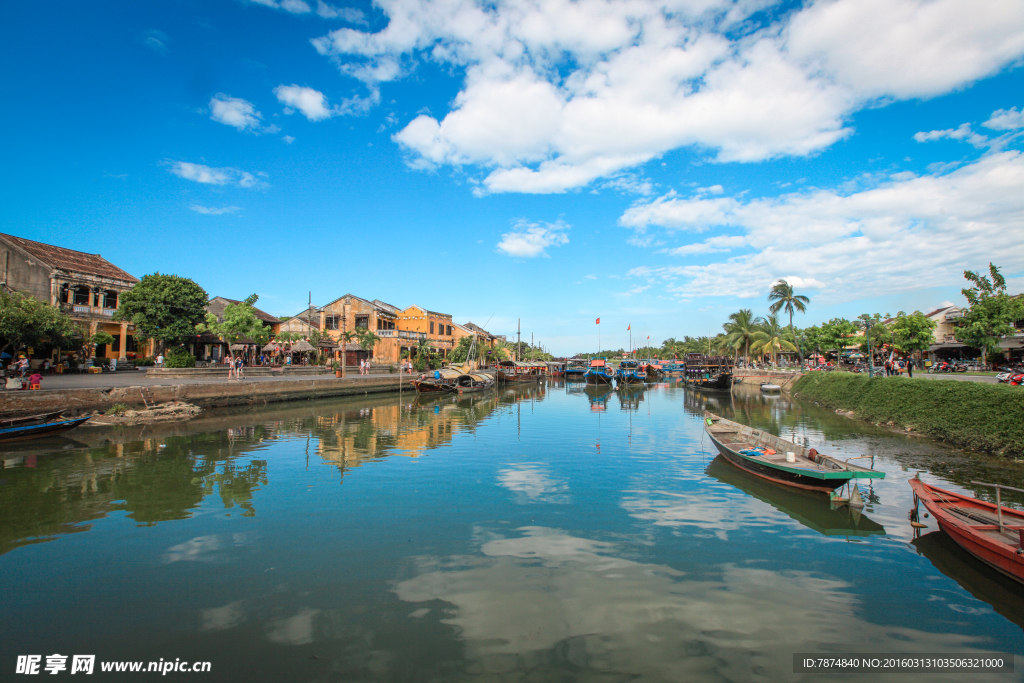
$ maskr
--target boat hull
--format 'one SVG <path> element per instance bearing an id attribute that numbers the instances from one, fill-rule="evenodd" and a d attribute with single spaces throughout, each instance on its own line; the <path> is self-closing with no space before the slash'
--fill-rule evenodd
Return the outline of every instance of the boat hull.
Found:
<path id="1" fill-rule="evenodd" d="M 599 373 L 587 373 L 585 376 L 586 383 L 589 385 L 611 386 L 613 380 L 611 376 Z"/>
<path id="2" fill-rule="evenodd" d="M 993 525 L 981 526 L 971 525 L 947 511 L 943 503 L 952 501 L 960 503 L 965 507 L 983 512 L 995 512 L 995 505 L 959 494 L 930 486 L 916 478 L 909 481 L 916 496 L 933 516 L 941 529 L 961 547 L 975 557 L 1001 573 L 1024 584 L 1024 556 L 1016 551 L 1021 547 L 1019 539 L 1017 546 L 997 540 L 985 532 L 993 530 Z M 1024 514 L 1003 507 L 1004 527 L 1008 525 L 1019 528 L 1024 526 Z"/>
<path id="3" fill-rule="evenodd" d="M 732 386 L 733 379 L 731 373 L 722 373 L 714 377 L 710 378 L 689 379 L 687 383 L 697 388 L 719 390 L 729 390 Z"/>
<path id="4" fill-rule="evenodd" d="M 761 478 L 780 484 L 806 490 L 828 493 L 847 483 L 848 479 L 839 479 L 823 480 L 805 476 L 784 470 L 780 470 L 751 460 L 733 451 L 715 439 L 711 437 L 722 456 L 731 464 L 744 471 Z"/>
<path id="5" fill-rule="evenodd" d="M 450 393 L 454 391 L 454 387 L 445 384 L 441 384 L 428 380 L 414 380 L 411 382 L 418 393 Z"/>
<path id="6" fill-rule="evenodd" d="M 16 426 L 0 429 L 0 443 L 6 443 L 48 437 L 71 430 L 87 421 L 90 417 L 40 424 Z"/>

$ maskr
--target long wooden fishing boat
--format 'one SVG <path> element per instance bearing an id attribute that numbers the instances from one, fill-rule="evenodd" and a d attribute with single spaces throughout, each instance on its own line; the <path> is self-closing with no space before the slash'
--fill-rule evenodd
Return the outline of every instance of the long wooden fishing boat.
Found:
<path id="1" fill-rule="evenodd" d="M 425 374 L 416 379 L 411 382 L 418 393 L 451 393 L 457 390 L 457 380 L 463 373 L 457 370 L 446 368 L 433 371 L 433 377 Z"/>
<path id="2" fill-rule="evenodd" d="M 39 414 L 10 418 L 4 418 L 0 419 L 0 427 L 9 427 L 18 425 L 35 424 L 51 421 L 56 419 L 63 415 L 64 410 L 59 410 Z"/>
<path id="3" fill-rule="evenodd" d="M 731 421 L 709 412 L 705 412 L 705 431 L 720 452 L 728 462 L 750 473 L 776 483 L 803 489 L 825 492 L 831 492 L 854 479 L 867 478 L 884 478 L 884 473 L 824 455 L 800 445 L 780 438 L 765 431 Z"/>
<path id="4" fill-rule="evenodd" d="M 1024 513 L 1001 505 L 999 499 L 995 504 L 933 486 L 922 481 L 919 475 L 909 480 L 915 496 L 915 508 L 912 514 L 912 521 L 916 516 L 918 502 L 922 503 L 933 516 L 941 529 L 966 551 L 995 569 L 1024 584 Z"/>
<path id="5" fill-rule="evenodd" d="M 466 393 L 481 392 L 491 388 L 495 385 L 495 379 L 490 375 L 479 373 L 470 373 L 459 376 L 456 381 L 456 392 L 461 395 Z"/>
<path id="6" fill-rule="evenodd" d="M 505 383 L 536 383 L 542 378 L 546 369 L 545 363 L 537 361 L 513 361 L 507 360 L 499 362 L 496 372 L 496 376 L 497 380 Z"/>
<path id="7" fill-rule="evenodd" d="M 641 367 L 645 373 L 648 382 L 655 381 L 662 375 L 662 367 L 655 361 L 645 360 L 643 361 L 639 361 Z"/>
<path id="8" fill-rule="evenodd" d="M 584 377 L 588 385 L 611 385 L 615 374 L 605 358 L 593 358 L 590 363 Z"/>
<path id="9" fill-rule="evenodd" d="M 566 361 L 546 361 L 545 364 L 547 367 L 547 377 L 556 377 L 561 378 L 566 376 Z"/>
<path id="10" fill-rule="evenodd" d="M 726 356 L 708 356 L 698 353 L 685 354 L 685 377 L 688 386 L 699 388 L 719 390 L 728 390 L 732 387 L 733 377 L 731 359 Z"/>
<path id="11" fill-rule="evenodd" d="M 617 386 L 621 387 L 630 385 L 642 387 L 647 377 L 646 373 L 635 360 L 623 360 L 615 374 L 615 379 Z"/>
<path id="12" fill-rule="evenodd" d="M 0 443 L 12 442 L 47 437 L 69 431 L 88 421 L 92 416 L 65 420 L 59 420 L 35 424 L 17 425 L 0 428 Z"/>

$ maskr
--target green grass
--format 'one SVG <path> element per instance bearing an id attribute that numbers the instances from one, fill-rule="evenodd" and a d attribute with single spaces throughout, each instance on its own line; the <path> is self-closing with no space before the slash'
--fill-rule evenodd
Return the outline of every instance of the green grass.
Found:
<path id="1" fill-rule="evenodd" d="M 847 373 L 809 373 L 793 385 L 793 394 L 835 408 L 854 411 L 859 418 L 915 431 L 975 450 L 980 450 L 1013 457 L 1024 456 L 1024 388 L 972 382 L 936 381 L 898 377 L 869 379 L 866 375 Z"/>

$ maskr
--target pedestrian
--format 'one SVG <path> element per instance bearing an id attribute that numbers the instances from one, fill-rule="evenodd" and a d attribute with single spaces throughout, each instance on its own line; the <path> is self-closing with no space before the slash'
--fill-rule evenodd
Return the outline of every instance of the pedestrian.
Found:
<path id="1" fill-rule="evenodd" d="M 164 357 L 162 353 L 159 353 L 156 359 L 156 367 L 163 367 L 164 363 Z"/>
<path id="2" fill-rule="evenodd" d="M 235 368 L 234 359 L 229 353 L 225 357 L 225 362 L 228 367 L 228 380 L 232 379 L 235 374 Z"/>
<path id="3" fill-rule="evenodd" d="M 915 367 L 915 363 L 912 357 L 909 357 L 906 362 L 906 368 L 909 379 L 913 377 L 913 368 Z"/>
<path id="4" fill-rule="evenodd" d="M 236 379 L 244 379 L 244 367 L 245 363 L 244 361 L 244 357 L 240 355 L 236 360 Z"/>
<path id="5" fill-rule="evenodd" d="M 37 390 L 41 389 L 41 384 L 42 376 L 38 370 L 30 376 L 29 381 L 29 388 L 33 390 Z"/>
<path id="6" fill-rule="evenodd" d="M 885 377 L 891 376 L 892 372 L 892 360 L 887 359 L 884 364 Z"/>

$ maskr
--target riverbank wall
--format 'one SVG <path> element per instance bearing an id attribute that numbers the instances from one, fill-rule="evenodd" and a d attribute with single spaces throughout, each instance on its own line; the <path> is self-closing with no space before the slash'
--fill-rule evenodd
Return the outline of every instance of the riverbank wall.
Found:
<path id="1" fill-rule="evenodd" d="M 749 369 L 734 370 L 734 381 L 738 381 L 742 384 L 759 385 L 763 382 L 775 383 L 781 387 L 783 391 L 790 391 L 795 383 L 804 375 L 800 372 L 796 372 Z"/>
<path id="2" fill-rule="evenodd" d="M 416 393 L 410 382 L 415 376 L 394 377 L 356 377 L 341 379 L 322 375 L 315 378 L 287 380 L 246 382 L 242 381 L 146 386 L 0 392 L 0 415 L 29 415 L 64 409 L 69 416 L 95 411 L 103 412 L 118 404 L 142 408 L 147 402 L 151 405 L 175 401 L 186 402 L 206 408 L 213 407 L 265 404 L 286 401 L 308 400 L 328 397 L 357 396 L 399 391 L 401 380 L 401 390 Z"/>
<path id="3" fill-rule="evenodd" d="M 869 378 L 865 375 L 840 372 L 807 374 L 794 384 L 792 394 L 834 408 L 852 412 L 853 417 L 904 430 L 916 432 L 971 449 L 1014 458 L 1024 457 L 1024 390 L 1018 387 L 955 381 L 931 381 L 923 378 L 881 377 Z"/>

